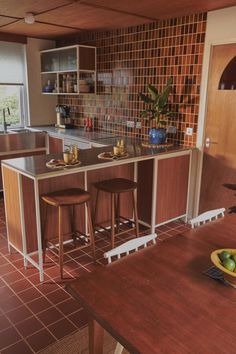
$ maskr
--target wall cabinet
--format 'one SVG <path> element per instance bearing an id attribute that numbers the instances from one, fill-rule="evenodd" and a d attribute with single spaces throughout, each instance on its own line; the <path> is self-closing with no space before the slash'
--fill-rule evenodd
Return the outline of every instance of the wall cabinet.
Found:
<path id="1" fill-rule="evenodd" d="M 85 93 L 96 93 L 96 47 L 80 45 L 76 45 L 72 46 L 40 51 L 41 59 L 41 80 L 42 92 L 43 94 L 74 95 Z"/>

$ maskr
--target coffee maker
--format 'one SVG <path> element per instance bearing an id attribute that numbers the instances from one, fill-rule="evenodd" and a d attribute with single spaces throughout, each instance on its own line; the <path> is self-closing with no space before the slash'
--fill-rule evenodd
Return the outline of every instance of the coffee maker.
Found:
<path id="1" fill-rule="evenodd" d="M 66 128 L 70 126 L 71 128 L 71 120 L 69 116 L 70 116 L 70 107 L 66 105 L 57 105 L 55 109 L 56 110 L 57 118 L 57 124 L 56 122 L 55 126 L 61 128 Z"/>

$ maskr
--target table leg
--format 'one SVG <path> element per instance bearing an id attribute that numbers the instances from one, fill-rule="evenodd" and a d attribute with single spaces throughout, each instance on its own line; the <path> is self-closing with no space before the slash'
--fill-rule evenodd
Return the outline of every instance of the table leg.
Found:
<path id="1" fill-rule="evenodd" d="M 89 354 L 102 354 L 103 352 L 104 333 L 104 329 L 94 320 L 92 318 L 89 322 Z"/>

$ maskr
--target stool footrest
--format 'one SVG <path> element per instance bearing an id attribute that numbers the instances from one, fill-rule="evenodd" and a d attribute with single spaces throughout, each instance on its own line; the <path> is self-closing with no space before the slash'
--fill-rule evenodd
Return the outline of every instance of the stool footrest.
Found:
<path id="1" fill-rule="evenodd" d="M 77 231 L 73 234 L 75 238 L 67 240 L 63 242 L 63 253 L 64 255 L 74 251 L 77 249 L 82 249 L 82 248 L 90 246 L 92 243 L 89 236 L 86 235 Z M 58 256 L 59 254 L 59 249 L 58 238 L 54 238 L 56 239 L 51 239 L 47 241 L 47 248 L 54 254 Z"/>
<path id="2" fill-rule="evenodd" d="M 131 224 L 135 225 L 135 222 L 133 220 L 126 218 L 122 216 L 120 216 L 119 219 L 119 227 L 124 226 L 129 228 L 126 229 L 119 232 L 115 234 L 115 236 L 123 234 L 134 230 L 135 228 L 135 226 L 133 227 L 129 227 L 130 225 Z M 111 226 L 107 227 L 97 223 L 94 227 L 94 231 L 97 232 L 104 234 L 105 231 L 108 235 L 109 238 L 110 234 Z"/>

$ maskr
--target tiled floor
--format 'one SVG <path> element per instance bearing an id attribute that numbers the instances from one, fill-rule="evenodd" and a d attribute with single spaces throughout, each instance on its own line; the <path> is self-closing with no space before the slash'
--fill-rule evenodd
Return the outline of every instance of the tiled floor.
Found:
<path id="1" fill-rule="evenodd" d="M 3 200 L 1 198 L 0 203 L 0 352 L 3 354 L 21 354 L 36 353 L 55 342 L 85 326 L 87 322 L 86 314 L 80 306 L 64 289 L 64 284 L 102 265 L 104 252 L 111 248 L 108 239 L 96 236 L 96 255 L 100 264 L 95 265 L 89 252 L 80 251 L 76 251 L 66 256 L 65 261 L 64 272 L 66 279 L 62 282 L 59 278 L 59 269 L 53 255 L 48 255 L 45 270 L 45 282 L 40 285 L 38 271 L 30 265 L 26 270 L 23 265 L 22 257 L 16 253 L 9 255 L 7 246 L 5 221 Z M 163 240 L 186 230 L 187 226 L 180 222 L 173 222 L 167 225 L 159 227 L 157 231 L 159 243 Z M 118 242 L 122 242 L 121 238 Z M 131 235 L 126 235 L 131 238 Z"/>

